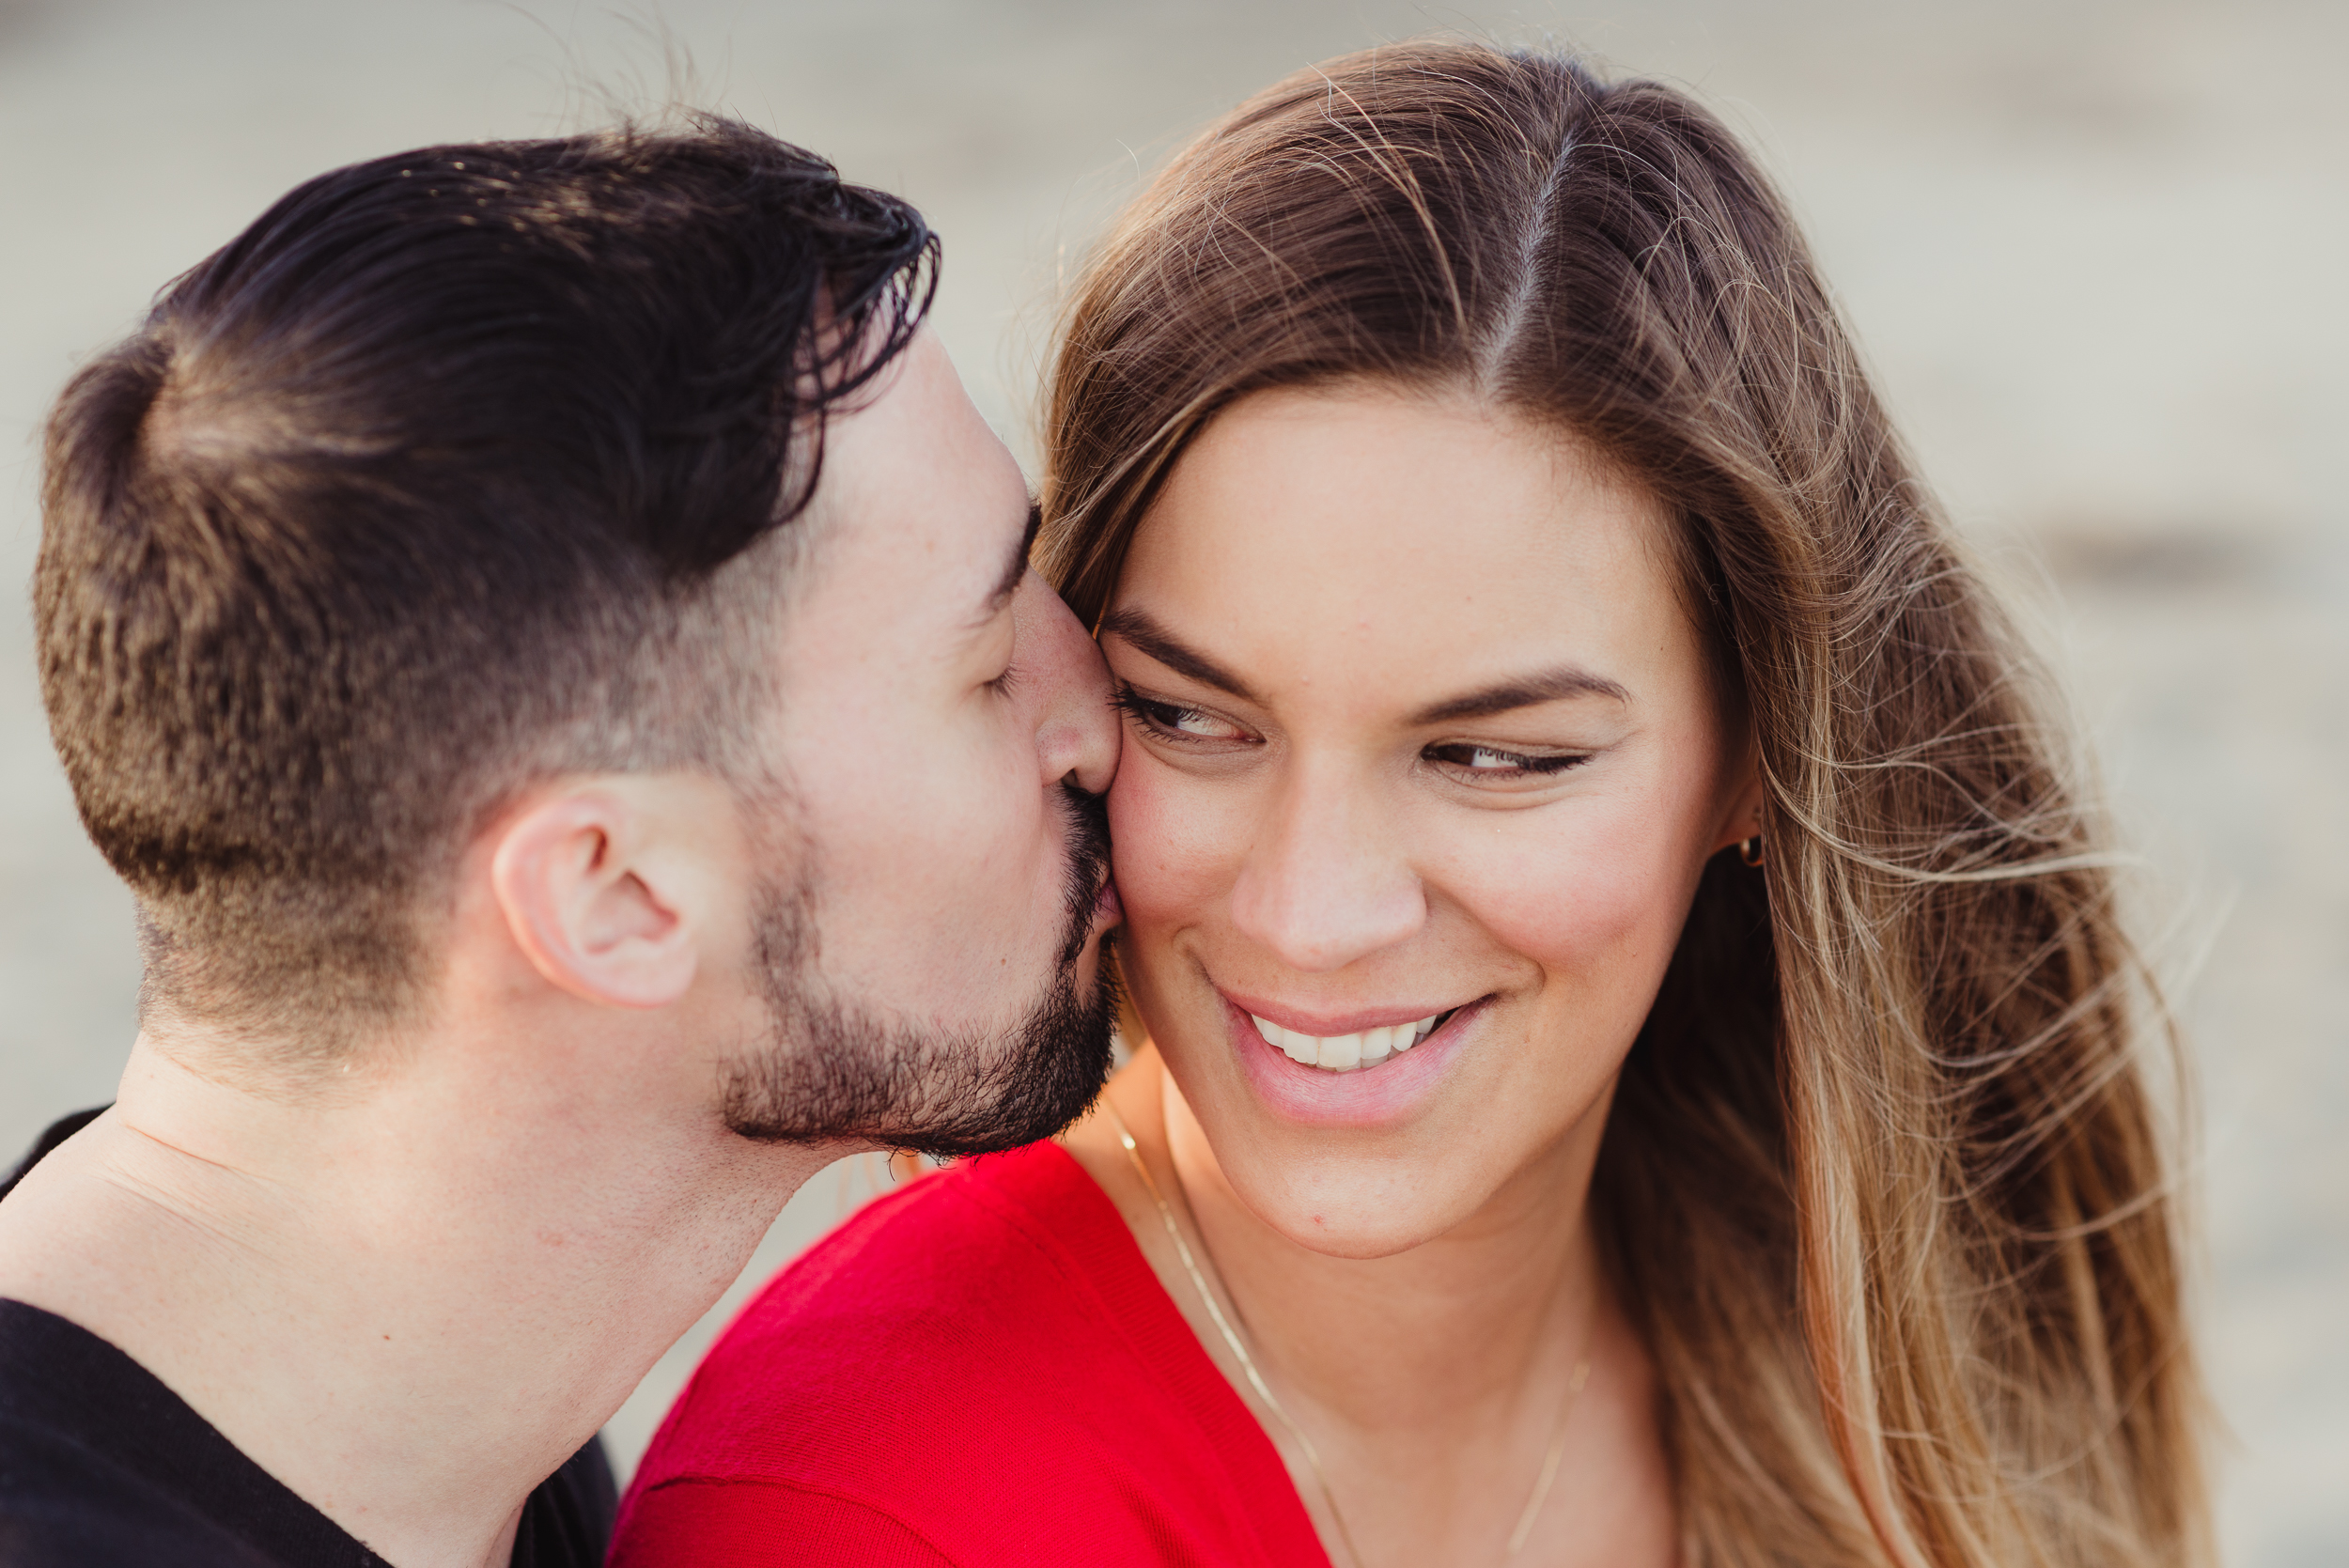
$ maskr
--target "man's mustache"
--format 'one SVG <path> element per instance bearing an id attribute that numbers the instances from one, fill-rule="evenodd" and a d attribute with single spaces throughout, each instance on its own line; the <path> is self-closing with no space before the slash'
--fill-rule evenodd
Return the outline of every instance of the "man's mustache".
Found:
<path id="1" fill-rule="evenodd" d="M 1091 934 L 1094 908 L 1110 873 L 1111 841 L 1106 794 L 1094 795 L 1079 787 L 1072 780 L 1063 780 L 1061 786 L 1069 818 L 1067 885 L 1069 915 L 1068 930 L 1059 960 L 1064 969 L 1077 963 Z"/>

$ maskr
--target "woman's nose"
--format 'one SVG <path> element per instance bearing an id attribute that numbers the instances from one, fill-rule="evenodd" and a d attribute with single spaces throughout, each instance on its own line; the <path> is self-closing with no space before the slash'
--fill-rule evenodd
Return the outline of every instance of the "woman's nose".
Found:
<path id="1" fill-rule="evenodd" d="M 1423 885 L 1369 792 L 1341 777 L 1297 778 L 1278 795 L 1271 818 L 1248 851 L 1232 891 L 1232 916 L 1238 931 L 1301 972 L 1327 972 L 1405 939 L 1423 924 L 1427 909 Z"/>

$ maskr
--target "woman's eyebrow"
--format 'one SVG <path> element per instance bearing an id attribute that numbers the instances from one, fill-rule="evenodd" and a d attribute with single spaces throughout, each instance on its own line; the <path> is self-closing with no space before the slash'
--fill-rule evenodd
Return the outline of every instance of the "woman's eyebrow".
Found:
<path id="1" fill-rule="evenodd" d="M 1562 667 L 1505 681 L 1432 705 L 1412 717 L 1414 727 L 1481 718 L 1555 701 L 1595 695 L 1628 704 L 1631 693 L 1621 684 L 1575 666 Z"/>
<path id="2" fill-rule="evenodd" d="M 1102 635 L 1114 634 L 1164 665 L 1194 680 L 1251 704 L 1258 700 L 1241 679 L 1183 643 L 1143 612 L 1120 608 L 1108 613 L 1101 621 L 1099 630 Z"/>

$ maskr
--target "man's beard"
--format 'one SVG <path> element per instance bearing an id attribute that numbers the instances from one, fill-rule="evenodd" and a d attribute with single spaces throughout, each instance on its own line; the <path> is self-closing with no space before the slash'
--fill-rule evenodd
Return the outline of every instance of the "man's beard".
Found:
<path id="1" fill-rule="evenodd" d="M 748 1139 L 798 1143 L 855 1140 L 945 1157 L 1003 1151 L 1050 1137 L 1081 1115 L 1098 1093 L 1110 1064 L 1119 995 L 1105 934 L 1090 995 L 1080 992 L 1078 977 L 1110 851 L 1106 800 L 1064 784 L 1069 815 L 1066 933 L 1045 996 L 1007 1032 L 972 1029 L 926 1034 L 875 1017 L 851 999 L 833 995 L 818 971 L 815 899 L 809 886 L 768 890 L 754 916 L 760 971 L 776 1028 L 770 1043 L 734 1064 L 725 1080 L 722 1110 L 728 1128 Z"/>

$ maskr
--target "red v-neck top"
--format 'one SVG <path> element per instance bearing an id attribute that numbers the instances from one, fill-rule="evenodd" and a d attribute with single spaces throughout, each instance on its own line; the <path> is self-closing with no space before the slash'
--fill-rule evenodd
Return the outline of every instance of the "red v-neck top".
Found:
<path id="1" fill-rule="evenodd" d="M 853 1564 L 860 1568 L 1023 1568 L 1041 1563 L 1212 1565 L 1216 1568 L 1329 1568 L 1329 1561 L 1277 1452 L 1167 1296 L 1106 1194 L 1062 1147 L 1042 1142 L 1008 1155 L 967 1161 L 871 1203 L 771 1281 L 721 1338 L 658 1433 L 620 1510 L 613 1568 L 699 1568 L 711 1564 Z"/>

